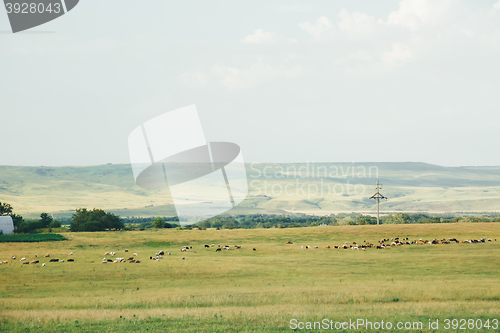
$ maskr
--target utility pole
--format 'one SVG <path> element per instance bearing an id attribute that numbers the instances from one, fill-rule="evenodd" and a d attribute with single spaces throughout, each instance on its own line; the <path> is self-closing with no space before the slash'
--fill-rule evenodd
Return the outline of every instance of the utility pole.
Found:
<path id="1" fill-rule="evenodd" d="M 377 181 L 377 185 L 376 188 L 377 192 L 372 196 L 371 195 L 370 199 L 376 199 L 377 201 L 377 224 L 378 226 L 380 221 L 379 212 L 379 207 L 380 199 L 386 199 L 387 201 L 387 197 L 383 196 L 379 191 L 381 189 L 381 185 L 379 185 L 379 181 Z"/>

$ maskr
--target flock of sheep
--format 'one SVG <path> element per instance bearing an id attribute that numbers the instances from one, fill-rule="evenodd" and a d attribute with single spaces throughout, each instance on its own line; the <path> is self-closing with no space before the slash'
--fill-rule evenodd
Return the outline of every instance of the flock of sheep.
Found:
<path id="1" fill-rule="evenodd" d="M 30 261 L 25 257 L 23 257 L 19 259 L 20 261 L 23 265 L 34 264 L 39 264 L 40 262 L 39 260 L 35 259 L 36 260 Z M 50 253 L 48 253 L 44 255 L 45 258 L 49 258 L 49 262 L 63 262 L 66 261 L 62 259 L 50 258 L 51 256 Z M 4 264 L 8 264 L 10 262 L 7 260 L 3 261 L 0 261 L 0 265 Z M 11 257 L 11 261 L 17 260 L 17 256 L 15 255 Z M 71 258 L 66 260 L 69 262 L 74 262 L 75 260 Z M 74 253 L 72 252 L 67 255 L 71 257 Z M 42 266 L 46 266 L 46 262 L 42 263 Z M 36 258 L 39 256 L 36 253 L 34 256 Z"/>
<path id="2" fill-rule="evenodd" d="M 411 241 L 407 238 L 385 238 L 379 241 L 378 244 L 373 244 L 365 240 L 362 244 L 358 244 L 354 241 L 351 245 L 347 241 L 342 245 L 336 245 L 332 248 L 339 249 L 361 250 L 366 251 L 367 248 L 384 249 L 397 246 L 408 245 L 422 245 L 429 244 L 434 245 L 439 244 L 462 243 L 473 244 L 491 242 L 494 240 L 485 237 L 477 239 L 471 239 L 459 241 L 458 239 L 454 238 L 426 240 L 420 239 Z M 106 252 L 101 262 L 104 264 L 111 263 L 141 263 L 141 260 L 137 259 L 138 254 L 134 252 L 127 260 L 123 257 L 117 257 L 117 252 L 111 252 Z M 150 256 L 150 260 L 160 261 L 166 253 L 167 256 L 172 254 L 166 250 L 159 250 L 154 256 Z M 33 264 L 38 264 L 41 262 L 36 259 L 38 257 L 36 253 L 34 256 L 36 260 L 30 261 L 25 257 L 20 258 L 20 262 L 24 265 Z M 49 259 L 49 262 L 63 262 L 66 260 L 55 258 L 50 258 L 52 256 L 48 253 L 43 256 Z M 227 245 L 222 246 L 218 244 L 215 251 L 218 252 L 222 250 L 231 250 L 232 248 Z M 180 251 L 185 252 L 192 250 L 192 246 L 183 246 Z M 304 249 L 319 248 L 319 246 L 312 247 L 307 245 L 300 248 Z M 216 246 L 214 243 L 210 245 L 204 245 L 205 248 L 212 248 Z M 9 264 L 8 260 L 4 261 L 0 261 L 0 265 L 5 264 Z M 242 245 L 234 245 L 234 249 L 241 249 Z M 12 261 L 17 260 L 17 256 L 10 257 Z M 284 244 L 290 245 L 293 244 L 290 240 Z M 70 258 L 66 262 L 74 262 L 74 259 Z M 73 256 L 74 252 L 70 252 L 67 256 Z M 330 249 L 330 246 L 325 246 L 325 248 Z M 41 266 L 46 266 L 45 261 Z M 126 248 L 125 253 L 130 252 Z M 111 260 L 109 257 L 115 257 Z M 184 256 L 181 260 L 185 260 Z M 253 251 L 257 250 L 255 247 Z"/>
<path id="3" fill-rule="evenodd" d="M 364 251 L 368 248 L 384 249 L 396 246 L 409 245 L 413 244 L 417 245 L 432 244 L 430 245 L 442 244 L 459 243 L 461 242 L 455 238 L 440 239 L 426 240 L 420 239 L 411 241 L 407 238 L 401 238 L 398 237 L 394 238 L 385 238 L 379 241 L 378 244 L 373 244 L 365 240 L 362 244 L 358 244 L 354 241 L 351 245 L 346 241 L 342 246 L 336 245 L 332 248 L 339 249 L 364 250 Z M 480 243 L 490 242 L 493 240 L 490 238 L 482 237 L 484 238 L 464 240 L 460 243 Z M 302 249 L 309 249 L 313 247 L 307 245 L 305 246 L 301 246 Z M 291 242 L 286 242 L 286 244 L 294 244 Z M 331 248 L 329 245 L 324 248 Z M 318 246 L 314 246 L 314 248 L 319 248 Z M 495 242 L 497 239 L 494 239 Z"/>

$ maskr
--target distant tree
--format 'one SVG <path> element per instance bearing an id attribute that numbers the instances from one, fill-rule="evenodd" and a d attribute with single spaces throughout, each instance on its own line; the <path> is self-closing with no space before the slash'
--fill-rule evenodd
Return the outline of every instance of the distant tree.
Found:
<path id="1" fill-rule="evenodd" d="M 355 219 L 351 216 L 346 216 L 344 217 L 338 221 L 338 225 L 342 226 L 345 225 L 352 225 L 356 223 Z"/>
<path id="2" fill-rule="evenodd" d="M 165 223 L 164 219 L 160 217 L 156 217 L 153 222 L 153 225 L 154 227 L 159 229 L 160 228 L 164 228 L 165 224 Z"/>
<path id="3" fill-rule="evenodd" d="M 12 214 L 13 209 L 11 205 L 7 203 L 1 203 L 0 201 L 0 216 L 7 216 Z"/>
<path id="4" fill-rule="evenodd" d="M 95 208 L 91 211 L 86 208 L 78 208 L 73 215 L 73 219 L 70 225 L 70 230 L 74 232 L 83 231 L 103 231 L 107 229 L 112 230 L 120 230 L 124 228 L 124 225 L 119 216 L 117 216 L 111 213 L 107 213 L 101 209 L 95 209 Z"/>
<path id="5" fill-rule="evenodd" d="M 15 232 L 18 233 L 27 233 L 31 231 L 29 224 L 22 220 L 17 226 L 15 229 Z"/>
<path id="6" fill-rule="evenodd" d="M 41 213 L 40 218 L 41 218 L 40 220 L 42 224 L 45 228 L 49 226 L 49 225 L 53 220 L 53 218 L 47 213 Z"/>
<path id="7" fill-rule="evenodd" d="M 383 224 L 407 224 L 411 222 L 411 219 L 409 215 L 405 213 L 392 213 L 394 214 L 389 214 L 382 219 Z"/>
<path id="8" fill-rule="evenodd" d="M 13 221 L 14 226 L 15 228 L 19 226 L 20 224 L 24 222 L 24 220 L 22 216 L 14 214 L 12 214 L 10 215 Z"/>
<path id="9" fill-rule="evenodd" d="M 61 227 L 61 223 L 58 221 L 53 221 L 47 226 L 50 228 L 59 228 Z"/>

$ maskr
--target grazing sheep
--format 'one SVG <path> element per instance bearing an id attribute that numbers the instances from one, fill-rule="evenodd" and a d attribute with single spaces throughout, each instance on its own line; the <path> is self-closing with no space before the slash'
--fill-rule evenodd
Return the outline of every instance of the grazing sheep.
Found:
<path id="1" fill-rule="evenodd" d="M 36 259 L 37 255 L 37 254 L 35 254 L 34 256 Z"/>
<path id="2" fill-rule="evenodd" d="M 70 256 L 74 254 L 75 253 L 71 252 L 68 254 Z"/>
<path id="3" fill-rule="evenodd" d="M 23 257 L 23 258 L 20 259 L 20 261 L 25 261 L 27 259 Z"/>
<path id="4" fill-rule="evenodd" d="M 221 251 L 221 249 L 219 248 L 217 248 L 216 251 L 217 252 Z"/>
<path id="5" fill-rule="evenodd" d="M 70 262 L 74 262 L 74 259 L 69 259 L 66 261 Z"/>
<path id="6" fill-rule="evenodd" d="M 133 256 L 138 256 L 138 254 L 137 253 L 133 253 Z"/>
<path id="7" fill-rule="evenodd" d="M 16 259 L 16 256 L 12 256 L 11 259 L 14 260 Z"/>
<path id="8" fill-rule="evenodd" d="M 43 263 L 42 266 L 43 267 L 47 264 Z"/>
<path id="9" fill-rule="evenodd" d="M 123 250 L 126 252 L 129 252 L 129 250 L 127 249 Z"/>
<path id="10" fill-rule="evenodd" d="M 107 256 L 111 254 L 109 252 L 104 252 L 106 253 L 103 255 Z"/>
<path id="11" fill-rule="evenodd" d="M 50 257 L 50 254 L 48 253 L 43 257 Z"/>
<path id="12" fill-rule="evenodd" d="M 185 260 L 185 257 L 182 257 L 182 260 Z"/>
<path id="13" fill-rule="evenodd" d="M 253 251 L 257 251 L 256 248 L 253 248 Z"/>

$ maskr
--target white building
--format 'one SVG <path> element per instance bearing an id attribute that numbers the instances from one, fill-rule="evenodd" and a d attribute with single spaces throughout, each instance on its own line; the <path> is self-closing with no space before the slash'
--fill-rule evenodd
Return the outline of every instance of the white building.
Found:
<path id="1" fill-rule="evenodd" d="M 0 216 L 0 230 L 4 235 L 6 234 L 10 234 L 14 233 L 14 227 L 12 219 L 10 216 Z"/>

